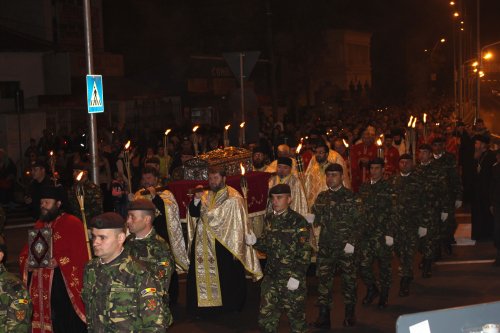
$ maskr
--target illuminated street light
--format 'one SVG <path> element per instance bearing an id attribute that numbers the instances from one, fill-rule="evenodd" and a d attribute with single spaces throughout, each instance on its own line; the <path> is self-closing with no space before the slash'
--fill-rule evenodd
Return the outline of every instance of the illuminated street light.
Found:
<path id="1" fill-rule="evenodd" d="M 447 39 L 443 38 L 439 41 L 442 43 L 446 42 L 446 40 Z"/>
<path id="2" fill-rule="evenodd" d="M 453 15 L 455 17 L 459 17 L 460 16 L 459 12 L 454 12 Z"/>
<path id="3" fill-rule="evenodd" d="M 483 71 L 479 71 L 479 77 L 483 77 L 485 75 Z"/>
<path id="4" fill-rule="evenodd" d="M 450 1 L 449 5 L 450 4 L 452 6 L 456 5 L 455 4 L 455 2 L 454 1 Z"/>
<path id="5" fill-rule="evenodd" d="M 473 71 L 475 73 L 479 70 L 476 68 L 474 68 Z"/>
<path id="6" fill-rule="evenodd" d="M 474 61 L 471 66 L 473 67 L 477 67 L 478 66 L 478 62 L 476 61 Z"/>
<path id="7" fill-rule="evenodd" d="M 489 52 L 487 52 L 483 57 L 483 59 L 488 60 L 492 59 L 493 57 L 493 53 Z"/>

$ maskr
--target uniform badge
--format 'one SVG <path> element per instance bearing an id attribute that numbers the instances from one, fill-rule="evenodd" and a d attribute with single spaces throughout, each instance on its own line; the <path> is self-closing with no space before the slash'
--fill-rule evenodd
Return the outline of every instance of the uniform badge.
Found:
<path id="1" fill-rule="evenodd" d="M 299 240 L 300 243 L 303 244 L 306 242 L 306 238 L 304 237 L 300 237 Z"/>
<path id="2" fill-rule="evenodd" d="M 17 302 L 15 303 L 20 304 L 27 304 L 30 302 L 26 299 L 19 299 L 15 301 Z"/>
<path id="3" fill-rule="evenodd" d="M 147 302 L 147 307 L 150 311 L 154 311 L 156 309 L 157 305 L 157 303 L 155 299 L 149 299 Z"/>
<path id="4" fill-rule="evenodd" d="M 16 319 L 19 321 L 23 321 L 25 319 L 26 315 L 26 314 L 25 310 L 17 310 L 15 313 Z"/>
<path id="5" fill-rule="evenodd" d="M 156 292 L 156 288 L 147 288 L 141 291 L 141 296 L 143 297 L 155 294 Z"/>

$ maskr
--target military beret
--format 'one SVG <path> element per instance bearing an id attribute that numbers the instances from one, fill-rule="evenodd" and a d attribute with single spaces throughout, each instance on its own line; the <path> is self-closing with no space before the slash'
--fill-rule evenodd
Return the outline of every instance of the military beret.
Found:
<path id="1" fill-rule="evenodd" d="M 483 143 L 488 144 L 490 143 L 490 137 L 487 135 L 476 135 L 472 138 L 476 141 L 479 141 Z"/>
<path id="2" fill-rule="evenodd" d="M 41 167 L 47 170 L 49 169 L 47 164 L 44 160 L 40 159 L 38 159 L 31 162 L 31 168 L 40 167 Z"/>
<path id="3" fill-rule="evenodd" d="M 106 212 L 95 217 L 91 220 L 90 227 L 98 229 L 123 229 L 125 225 L 125 222 L 121 215 L 114 212 Z"/>
<path id="4" fill-rule="evenodd" d="M 331 163 L 333 164 L 329 164 L 325 169 L 325 174 L 329 172 L 338 172 L 343 173 L 343 168 L 340 164 L 336 163 Z"/>
<path id="5" fill-rule="evenodd" d="M 399 157 L 399 160 L 411 160 L 413 159 L 411 155 L 407 153 L 403 154 Z"/>
<path id="6" fill-rule="evenodd" d="M 377 157 L 373 159 L 371 160 L 370 160 L 369 164 L 370 166 L 373 165 L 379 165 L 384 166 L 385 164 L 385 162 L 383 158 Z"/>
<path id="7" fill-rule="evenodd" d="M 292 159 L 288 157 L 278 157 L 277 162 L 278 166 L 280 164 L 290 166 L 291 168 L 292 164 Z"/>
<path id="8" fill-rule="evenodd" d="M 63 189 L 62 186 L 55 187 L 53 186 L 45 186 L 41 188 L 40 194 L 40 198 L 43 199 L 53 199 L 59 201 L 63 200 L 63 192 L 62 194 Z"/>
<path id="9" fill-rule="evenodd" d="M 427 144 L 422 144 L 419 146 L 419 150 L 423 150 L 432 151 L 432 149 L 431 145 Z"/>
<path id="10" fill-rule="evenodd" d="M 291 190 L 289 185 L 285 184 L 277 184 L 270 189 L 269 194 L 269 195 L 278 194 L 291 194 Z"/>
<path id="11" fill-rule="evenodd" d="M 150 163 L 155 164 L 160 164 L 160 160 L 156 157 L 149 157 L 151 158 L 147 158 L 145 162 L 146 164 Z"/>
<path id="12" fill-rule="evenodd" d="M 150 200 L 144 199 L 136 199 L 138 200 L 131 201 L 128 206 L 128 211 L 136 210 L 155 211 L 156 211 L 156 207 Z"/>
<path id="13" fill-rule="evenodd" d="M 437 137 L 432 140 L 432 144 L 440 144 L 445 142 L 444 138 L 439 136 L 440 137 Z"/>

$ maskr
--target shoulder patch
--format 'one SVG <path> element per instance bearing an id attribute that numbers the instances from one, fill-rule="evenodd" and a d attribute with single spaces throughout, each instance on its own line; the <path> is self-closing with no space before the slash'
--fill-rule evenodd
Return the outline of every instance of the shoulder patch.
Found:
<path id="1" fill-rule="evenodd" d="M 13 303 L 18 304 L 28 304 L 29 302 L 29 300 L 27 299 L 18 299 Z"/>
<path id="2" fill-rule="evenodd" d="M 141 297 L 149 296 L 155 294 L 156 292 L 156 288 L 145 288 L 147 289 L 142 290 L 140 294 L 141 294 Z"/>

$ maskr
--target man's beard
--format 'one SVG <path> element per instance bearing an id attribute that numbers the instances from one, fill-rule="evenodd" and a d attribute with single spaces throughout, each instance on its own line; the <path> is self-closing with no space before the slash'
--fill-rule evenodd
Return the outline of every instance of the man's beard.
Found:
<path id="1" fill-rule="evenodd" d="M 398 140 L 394 139 L 394 141 L 393 141 L 395 145 L 400 145 L 401 144 L 402 138 Z"/>
<path id="2" fill-rule="evenodd" d="M 264 161 L 258 161 L 260 162 L 253 161 L 253 164 L 254 168 L 260 169 L 261 168 L 264 166 Z"/>
<path id="3" fill-rule="evenodd" d="M 316 160 L 318 164 L 324 164 L 322 163 L 326 162 L 327 158 L 326 157 L 321 159 L 320 160 L 317 156 L 316 159 Z"/>
<path id="4" fill-rule="evenodd" d="M 49 210 L 46 210 L 46 213 L 43 213 L 43 210 L 41 211 L 40 216 L 40 220 L 44 222 L 49 222 L 55 220 L 60 214 L 60 210 L 59 208 L 55 206 Z"/>
<path id="5" fill-rule="evenodd" d="M 210 188 L 214 193 L 216 193 L 223 188 L 224 188 L 225 184 L 224 183 L 220 183 L 220 184 L 212 186 L 211 184 Z"/>

